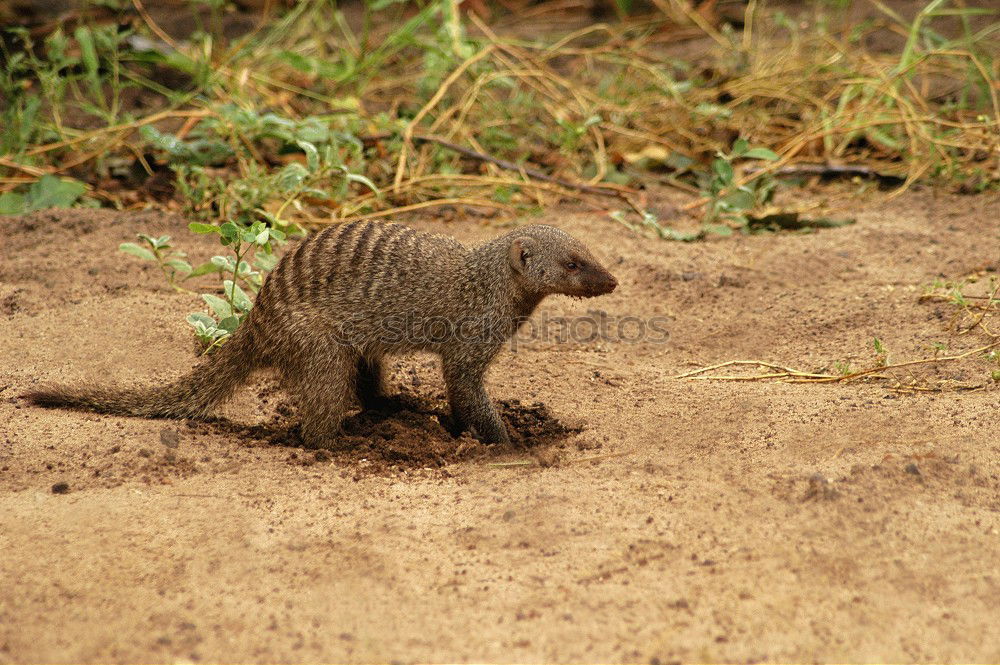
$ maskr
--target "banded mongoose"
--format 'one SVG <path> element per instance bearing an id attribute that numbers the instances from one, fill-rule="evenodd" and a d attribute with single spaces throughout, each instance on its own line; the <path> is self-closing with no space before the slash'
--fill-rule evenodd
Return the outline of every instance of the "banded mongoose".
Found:
<path id="1" fill-rule="evenodd" d="M 509 442 L 508 432 L 484 389 L 483 377 L 493 358 L 544 298 L 551 294 L 590 297 L 612 292 L 618 283 L 583 244 L 557 228 L 544 225 L 522 227 L 470 249 L 450 237 L 420 232 L 399 224 L 357 221 L 331 227 L 302 241 L 286 254 L 267 278 L 249 315 L 228 341 L 191 372 L 167 386 L 142 388 L 49 387 L 24 395 L 34 404 L 146 417 L 201 418 L 226 398 L 255 370 L 276 369 L 284 387 L 298 403 L 303 441 L 311 447 L 335 447 L 340 424 L 354 397 L 366 409 L 384 406 L 383 356 L 422 349 L 440 354 L 455 431 L 468 430 L 483 442 Z"/>

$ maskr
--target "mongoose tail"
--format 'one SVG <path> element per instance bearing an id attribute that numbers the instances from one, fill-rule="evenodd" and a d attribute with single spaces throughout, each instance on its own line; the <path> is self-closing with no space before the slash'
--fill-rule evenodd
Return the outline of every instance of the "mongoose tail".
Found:
<path id="1" fill-rule="evenodd" d="M 205 418 L 212 407 L 228 398 L 255 368 L 251 327 L 247 321 L 237 332 L 230 341 L 219 348 L 208 360 L 174 382 L 166 386 L 137 388 L 117 387 L 48 386 L 21 396 L 36 406 L 70 408 L 112 414 L 154 418 Z"/>

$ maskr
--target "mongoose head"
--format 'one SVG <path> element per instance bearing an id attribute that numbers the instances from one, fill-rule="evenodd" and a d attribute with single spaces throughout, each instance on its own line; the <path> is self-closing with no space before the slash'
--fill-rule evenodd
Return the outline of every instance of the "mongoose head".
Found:
<path id="1" fill-rule="evenodd" d="M 544 225 L 532 225 L 512 233 L 509 254 L 509 259 L 515 278 L 524 290 L 540 295 L 561 294 L 580 297 L 592 297 L 612 292 L 617 287 L 617 280 L 592 254 L 582 243 L 559 229 Z"/>

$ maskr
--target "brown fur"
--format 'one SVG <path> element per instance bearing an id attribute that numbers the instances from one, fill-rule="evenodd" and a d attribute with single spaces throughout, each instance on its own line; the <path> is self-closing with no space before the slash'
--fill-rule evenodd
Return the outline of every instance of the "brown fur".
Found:
<path id="1" fill-rule="evenodd" d="M 303 438 L 309 446 L 334 446 L 341 422 L 354 397 L 366 408 L 375 408 L 384 402 L 382 360 L 386 354 L 425 350 L 441 355 L 448 398 L 456 424 L 488 442 L 507 442 L 509 435 L 483 387 L 484 373 L 503 345 L 546 295 L 561 294 L 589 297 L 613 291 L 617 283 L 582 244 L 556 228 L 540 225 L 523 227 L 471 249 L 448 237 L 418 232 L 396 223 L 352 222 L 333 227 L 308 238 L 289 251 L 267 279 L 249 316 L 226 344 L 201 365 L 169 386 L 138 389 L 71 387 L 52 387 L 25 395 L 34 404 L 149 417 L 200 418 L 225 399 L 255 370 L 274 368 L 299 406 Z"/>

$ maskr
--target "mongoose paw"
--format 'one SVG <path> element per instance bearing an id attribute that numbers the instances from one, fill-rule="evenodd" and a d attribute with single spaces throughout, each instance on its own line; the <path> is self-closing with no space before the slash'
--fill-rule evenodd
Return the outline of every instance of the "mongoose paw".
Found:
<path id="1" fill-rule="evenodd" d="M 505 445 L 511 445 L 511 440 L 506 425 L 502 424 L 498 430 L 488 433 L 480 434 L 475 426 L 470 426 L 468 429 L 469 434 L 482 443 L 488 445 L 494 445 L 498 444 Z"/>

